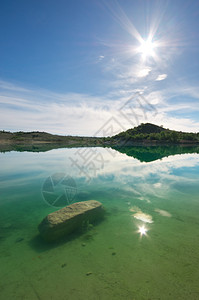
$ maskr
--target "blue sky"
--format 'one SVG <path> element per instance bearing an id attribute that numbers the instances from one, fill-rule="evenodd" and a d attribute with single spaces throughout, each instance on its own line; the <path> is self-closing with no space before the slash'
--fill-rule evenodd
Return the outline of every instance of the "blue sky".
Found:
<path id="1" fill-rule="evenodd" d="M 143 122 L 151 122 L 172 129 L 199 132 L 199 126 L 199 1 L 175 1 L 111 0 L 78 0 L 68 1 L 64 0 L 16 1 L 1 1 L 0 10 L 0 129 L 14 131 L 22 130 L 27 131 L 39 130 L 68 135 L 110 135 L 137 125 Z"/>

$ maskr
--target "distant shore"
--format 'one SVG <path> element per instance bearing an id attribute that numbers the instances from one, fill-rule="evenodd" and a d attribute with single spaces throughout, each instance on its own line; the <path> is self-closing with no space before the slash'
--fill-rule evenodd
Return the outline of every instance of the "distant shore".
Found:
<path id="1" fill-rule="evenodd" d="M 91 137 L 69 136 L 54 135 L 49 133 L 36 131 L 30 132 L 16 132 L 0 131 L 0 151 L 7 151 L 14 149 L 26 148 L 34 151 L 34 149 L 39 149 L 71 147 L 95 147 L 99 146 L 104 147 L 108 146 L 112 147 L 133 146 L 159 146 L 168 145 L 195 146 L 199 145 L 199 133 L 189 133 L 178 131 L 169 130 L 157 125 L 147 123 L 120 133 L 112 137 Z"/>
<path id="2" fill-rule="evenodd" d="M 0 145 L 14 145 L 30 145 L 51 144 L 58 144 L 67 146 L 80 145 L 93 145 L 93 146 L 102 144 L 104 140 L 103 138 L 89 137 L 71 136 L 67 136 L 55 135 L 44 132 L 13 132 L 0 131 Z"/>

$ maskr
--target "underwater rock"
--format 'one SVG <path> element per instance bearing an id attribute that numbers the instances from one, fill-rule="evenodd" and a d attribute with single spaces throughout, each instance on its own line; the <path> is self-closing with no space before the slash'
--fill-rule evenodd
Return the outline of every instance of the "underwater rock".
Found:
<path id="1" fill-rule="evenodd" d="M 103 218 L 105 210 L 100 202 L 93 200 L 88 200 L 90 201 L 79 202 L 72 204 L 52 213 L 45 217 L 38 227 L 40 233 L 43 238 L 47 241 L 54 241 L 59 239 L 77 230 L 81 230 L 85 223 L 85 222 L 92 223 L 102 218 Z"/>

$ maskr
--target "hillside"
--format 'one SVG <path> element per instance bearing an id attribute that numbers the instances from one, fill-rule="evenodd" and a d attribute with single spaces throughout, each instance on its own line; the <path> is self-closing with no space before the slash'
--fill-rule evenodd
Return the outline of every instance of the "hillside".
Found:
<path id="1" fill-rule="evenodd" d="M 21 146 L 26 145 L 27 149 L 29 149 L 34 148 L 35 144 L 38 148 L 44 148 L 48 145 L 51 145 L 51 149 L 54 145 L 55 147 L 64 146 L 92 146 L 101 145 L 104 139 L 100 138 L 90 137 L 68 136 L 55 135 L 44 132 L 35 131 L 31 132 L 15 132 L 13 133 L 4 131 L 0 131 L 0 148 L 3 149 L 9 149 L 17 146 L 18 148 Z"/>
<path id="2" fill-rule="evenodd" d="M 168 143 L 177 144 L 192 144 L 199 143 L 199 133 L 188 133 L 180 131 L 176 131 L 163 128 L 162 126 L 158 126 L 150 123 L 140 124 L 139 126 L 120 133 L 116 135 L 111 138 L 112 143 L 116 144 L 120 144 L 122 143 L 126 145 L 130 144 L 134 144 L 138 142 L 151 143 L 163 143 L 170 144 Z"/>

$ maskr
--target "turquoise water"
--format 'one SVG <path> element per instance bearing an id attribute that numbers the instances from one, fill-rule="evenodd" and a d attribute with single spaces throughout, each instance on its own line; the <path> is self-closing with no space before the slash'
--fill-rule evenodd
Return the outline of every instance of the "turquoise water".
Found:
<path id="1" fill-rule="evenodd" d="M 0 153 L 0 299 L 70 299 L 74 300 L 117 299 L 199 299 L 199 287 L 198 283 L 199 273 L 199 220 L 198 216 L 199 208 L 199 155 L 194 153 L 178 155 L 173 155 L 159 159 L 146 159 L 146 150 L 143 158 L 137 159 L 115 150 L 104 148 L 74 148 L 70 149 L 58 149 L 40 153 L 24 152 L 12 152 Z M 38 225 L 46 215 L 59 208 L 48 204 L 49 198 L 43 194 L 44 184 L 48 178 L 52 178 L 58 174 L 65 174 L 74 180 L 76 188 L 66 190 L 66 199 L 69 203 L 93 199 L 102 202 L 106 210 L 106 215 L 103 221 L 87 231 L 71 236 L 67 239 L 53 244 L 47 244 L 39 237 Z M 56 198 L 64 192 L 60 186 L 56 191 Z"/>

